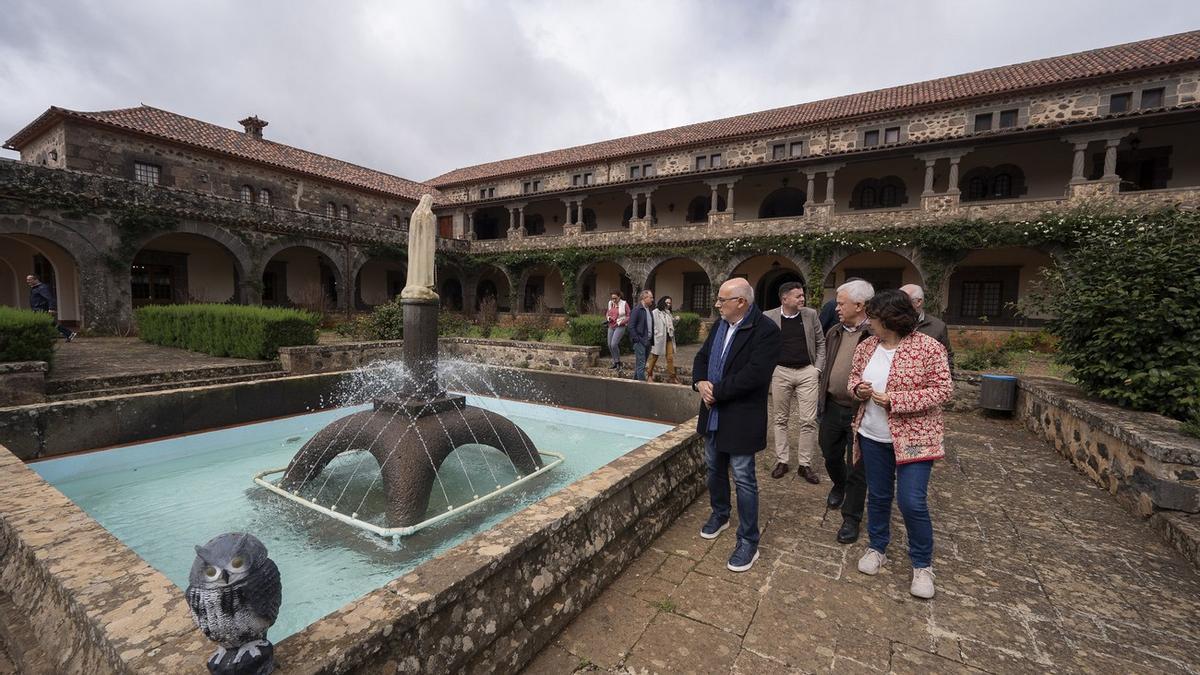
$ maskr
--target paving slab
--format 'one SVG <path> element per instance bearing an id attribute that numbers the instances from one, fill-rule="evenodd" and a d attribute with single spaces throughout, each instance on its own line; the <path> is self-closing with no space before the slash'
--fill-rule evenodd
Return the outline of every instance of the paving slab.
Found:
<path id="1" fill-rule="evenodd" d="M 769 478 L 773 455 L 759 454 L 761 558 L 749 573 L 735 574 L 724 567 L 734 542 L 733 527 L 714 541 L 700 539 L 697 531 L 708 515 L 707 497 L 699 497 L 602 596 L 603 608 L 590 607 L 566 629 L 555 644 L 577 660 L 553 653 L 530 667 L 554 663 L 576 669 L 585 653 L 592 665 L 582 671 L 645 675 L 678 672 L 753 673 L 1185 673 L 1200 675 L 1200 576 L 1193 565 L 1167 545 L 1149 523 L 1129 514 L 1050 447 L 1011 422 L 957 412 L 948 415 L 948 458 L 935 466 L 930 492 L 938 594 L 932 601 L 918 600 L 908 593 L 911 572 L 902 520 L 894 513 L 888 565 L 874 578 L 860 574 L 855 567 L 866 546 L 866 536 L 850 547 L 834 542 L 841 514 L 833 512 L 821 523 L 828 481 L 814 487 L 792 474 L 779 480 Z"/>

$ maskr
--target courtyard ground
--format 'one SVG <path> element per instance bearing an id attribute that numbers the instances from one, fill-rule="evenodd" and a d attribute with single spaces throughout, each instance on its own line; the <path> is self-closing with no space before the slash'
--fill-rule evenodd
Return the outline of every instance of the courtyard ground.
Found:
<path id="1" fill-rule="evenodd" d="M 761 558 L 750 572 L 735 575 L 724 567 L 734 544 L 734 526 L 710 542 L 697 535 L 710 510 L 703 495 L 529 665 L 526 674 L 695 672 L 753 674 L 846 672 L 947 673 L 1200 673 L 1200 574 L 1141 521 L 1120 508 L 1111 496 L 1074 471 L 1066 460 L 1013 422 L 966 414 L 949 414 L 948 458 L 936 464 L 929 500 L 934 523 L 937 596 L 929 602 L 911 598 L 903 525 L 896 513 L 888 564 L 877 578 L 864 576 L 855 567 L 867 539 L 846 547 L 833 540 L 841 519 L 835 511 L 821 524 L 827 480 L 815 487 L 795 476 L 771 480 L 772 453 L 759 454 Z"/>

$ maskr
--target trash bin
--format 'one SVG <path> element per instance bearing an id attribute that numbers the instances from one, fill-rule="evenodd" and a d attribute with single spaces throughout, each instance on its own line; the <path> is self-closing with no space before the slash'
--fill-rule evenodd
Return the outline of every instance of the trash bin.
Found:
<path id="1" fill-rule="evenodd" d="M 1015 409 L 1017 386 L 1017 376 L 985 374 L 981 376 L 981 384 L 979 398 L 979 404 L 984 409 L 990 410 L 1011 412 Z"/>

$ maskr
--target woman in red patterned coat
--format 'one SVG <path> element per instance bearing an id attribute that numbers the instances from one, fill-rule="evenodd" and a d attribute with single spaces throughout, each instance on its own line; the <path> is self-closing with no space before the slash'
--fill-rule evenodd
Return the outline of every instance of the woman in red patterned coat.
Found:
<path id="1" fill-rule="evenodd" d="M 869 548 L 857 565 L 860 572 L 874 576 L 887 561 L 885 553 L 889 542 L 892 499 L 894 494 L 908 531 L 909 555 L 914 570 L 910 591 L 915 597 L 932 598 L 935 591 L 932 567 L 933 533 L 926 496 L 933 460 L 944 458 L 942 404 L 950 398 L 953 390 L 946 350 L 938 341 L 914 330 L 919 318 L 906 294 L 895 290 L 878 292 L 865 306 L 873 335 L 857 346 L 848 384 L 851 394 L 863 402 L 853 423 L 855 461 L 863 457 L 868 485 L 868 522 Z"/>

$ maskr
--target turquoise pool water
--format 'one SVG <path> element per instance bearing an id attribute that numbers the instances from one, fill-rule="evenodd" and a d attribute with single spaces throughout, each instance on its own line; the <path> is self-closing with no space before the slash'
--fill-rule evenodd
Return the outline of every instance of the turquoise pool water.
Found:
<path id="1" fill-rule="evenodd" d="M 270 635 L 278 641 L 391 580 L 670 429 L 667 425 L 470 395 L 469 403 L 500 413 L 520 425 L 540 449 L 563 453 L 567 460 L 552 471 L 453 518 L 405 538 L 396 546 L 273 494 L 251 481 L 256 472 L 285 466 L 301 445 L 331 421 L 370 406 L 339 409 L 34 463 L 31 467 L 183 590 L 196 546 L 225 531 L 247 531 L 262 539 L 282 573 L 284 597 L 280 615 Z M 491 480 L 504 480 L 506 458 L 494 450 L 470 447 L 458 450 L 445 461 L 431 498 L 429 516 L 445 510 L 447 502 L 460 503 Z M 352 453 L 331 463 L 329 482 L 320 476 L 311 489 L 320 491 L 322 504 L 340 498 L 343 506 L 361 505 L 360 512 L 380 522 L 381 490 L 376 462 L 366 453 Z"/>

